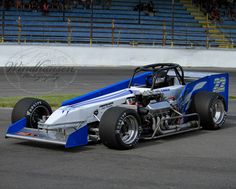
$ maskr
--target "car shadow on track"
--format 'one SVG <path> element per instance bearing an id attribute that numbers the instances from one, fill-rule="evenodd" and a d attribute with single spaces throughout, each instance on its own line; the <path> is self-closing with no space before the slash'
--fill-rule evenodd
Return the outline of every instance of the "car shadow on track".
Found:
<path id="1" fill-rule="evenodd" d="M 181 140 L 188 138 L 196 137 L 202 135 L 209 134 L 213 132 L 219 132 L 224 130 L 233 128 L 234 127 L 233 120 L 229 118 L 224 127 L 218 130 L 205 130 L 201 129 L 197 131 L 188 132 L 170 136 L 163 137 L 163 138 L 148 140 L 141 139 L 138 144 L 136 148 L 143 148 L 149 146 L 158 145 L 162 145 L 160 144 L 171 142 L 174 140 L 176 141 Z M 47 149 L 51 150 L 64 152 L 71 153 L 84 152 L 93 150 L 99 146 L 102 145 L 101 142 L 89 142 L 88 145 L 84 146 L 77 147 L 71 148 L 65 148 L 64 146 L 55 144 L 41 143 L 30 141 L 23 141 L 16 143 L 20 145 L 26 146 L 43 149 Z"/>
<path id="2" fill-rule="evenodd" d="M 43 149 L 57 151 L 63 152 L 72 153 L 84 152 L 93 150 L 99 146 L 104 144 L 99 143 L 91 142 L 87 145 L 85 146 L 76 147 L 72 148 L 65 148 L 64 146 L 55 144 L 40 143 L 31 141 L 20 141 L 22 142 L 18 142 L 17 145 L 27 146 L 30 147 Z M 205 134 L 207 134 L 212 131 L 199 130 L 201 131 L 199 131 L 191 132 L 174 135 L 159 139 L 147 140 L 140 140 L 139 144 L 135 147 L 138 148 L 142 148 L 148 146 L 156 145 L 165 143 L 169 142 L 173 140 L 182 140 L 180 139 L 191 137 L 200 135 Z"/>
<path id="3" fill-rule="evenodd" d="M 168 136 L 162 138 L 149 140 L 140 140 L 139 145 L 138 143 L 137 148 L 144 148 L 144 147 L 156 145 L 170 142 L 175 141 L 182 140 L 187 138 L 191 138 L 203 135 L 207 135 L 213 132 L 218 132 L 229 129 L 233 128 L 235 126 L 232 124 L 230 124 L 229 120 L 227 124 L 227 121 L 225 125 L 223 128 L 216 130 L 206 130 L 202 129 L 195 131 L 188 132 L 174 135 Z"/>
<path id="4" fill-rule="evenodd" d="M 208 133 L 212 131 L 204 130 L 200 130 L 196 131 L 193 131 L 179 134 L 168 136 L 162 138 L 156 139 L 147 140 L 141 139 L 137 147 L 137 148 L 141 148 L 149 146 L 158 145 L 158 144 L 160 145 L 164 143 L 172 142 L 173 140 L 176 141 L 181 140 L 188 138 L 195 137 L 201 135 L 208 134 L 210 134 Z"/>
<path id="5" fill-rule="evenodd" d="M 24 142 L 19 142 L 17 143 L 18 145 L 27 146 L 35 148 L 46 149 L 57 151 L 61 151 L 62 153 L 62 151 L 70 153 L 82 152 L 87 151 L 93 150 L 96 146 L 92 147 L 90 144 L 86 146 L 83 146 L 71 148 L 65 148 L 64 146 L 55 144 L 40 143 L 31 141 L 22 141 Z"/>

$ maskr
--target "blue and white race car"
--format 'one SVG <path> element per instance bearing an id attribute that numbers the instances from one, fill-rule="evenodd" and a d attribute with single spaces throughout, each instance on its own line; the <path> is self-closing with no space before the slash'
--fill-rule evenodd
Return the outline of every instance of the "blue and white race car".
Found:
<path id="1" fill-rule="evenodd" d="M 17 103 L 14 108 L 12 114 L 12 123 L 7 130 L 6 137 L 64 145 L 67 148 L 85 145 L 90 141 L 100 141 L 109 148 L 120 149 L 130 149 L 134 147 L 140 139 L 153 139 L 199 129 L 217 129 L 223 126 L 228 108 L 228 82 L 229 78 L 227 73 L 220 74 L 189 72 L 185 73 L 180 65 L 171 63 L 159 63 L 138 67 L 134 70 L 134 74 L 131 78 L 106 87 L 72 99 L 63 102 L 60 108 L 53 112 L 49 104 L 41 99 L 31 98 L 24 98 Z"/>

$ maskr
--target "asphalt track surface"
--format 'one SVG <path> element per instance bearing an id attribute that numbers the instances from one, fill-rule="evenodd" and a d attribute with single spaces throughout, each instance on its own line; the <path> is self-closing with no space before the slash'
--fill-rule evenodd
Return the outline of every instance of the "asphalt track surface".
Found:
<path id="1" fill-rule="evenodd" d="M 112 150 L 107 148 L 101 144 L 90 144 L 87 146 L 70 149 L 65 149 L 61 146 L 44 144 L 32 142 L 4 138 L 5 132 L 10 122 L 11 109 L 0 109 L 0 188 L 20 188 L 24 189 L 31 188 L 58 188 L 85 188 L 89 189 L 96 188 L 125 188 L 133 188 L 137 189 L 142 188 L 154 189 L 159 188 L 179 188 L 204 189 L 215 188 L 219 189 L 228 188 L 236 189 L 236 127 L 235 123 L 236 119 L 236 100 L 231 100 L 229 104 L 229 114 L 224 128 L 216 131 L 210 131 L 202 130 L 183 134 L 152 141 L 140 142 L 138 146 L 134 150 L 122 151 Z M 57 93 L 66 93 L 71 92 L 80 94 L 106 85 L 127 77 L 132 71 L 128 69 L 109 69 L 105 68 L 100 70 L 90 69 L 81 69 L 76 79 L 63 89 L 58 89 Z M 31 86 L 36 86 L 30 81 L 25 82 L 23 86 L 31 91 L 15 89 L 6 83 L 5 76 L 1 75 L 0 85 L 1 89 L 1 96 L 10 96 L 34 94 L 36 90 L 32 91 Z M 230 94 L 234 94 L 235 75 L 232 73 L 231 81 Z M 40 90 L 48 91 L 50 88 L 46 86 Z M 65 78 L 71 76 L 65 74 Z"/>
<path id="2" fill-rule="evenodd" d="M 0 67 L 0 97 L 15 96 L 34 96 L 38 95 L 59 94 L 65 94 L 69 93 L 78 94 L 83 94 L 88 92 L 114 83 L 127 78 L 131 77 L 133 72 L 133 68 L 106 68 L 108 67 L 100 68 L 87 68 L 81 67 L 71 71 L 72 72 L 65 72 L 61 74 L 57 71 L 56 79 L 52 78 L 48 78 L 48 74 L 39 74 L 39 79 L 33 71 L 31 75 L 26 73 L 22 74 L 22 73 L 9 72 Z M 212 69 L 204 69 L 204 71 L 213 72 L 229 72 L 230 80 L 230 95 L 236 95 L 236 70 Z M 199 68 L 193 71 L 202 72 L 203 69 Z M 187 70 L 194 70 L 192 69 L 184 69 Z M 53 75 L 51 72 L 49 75 Z"/>

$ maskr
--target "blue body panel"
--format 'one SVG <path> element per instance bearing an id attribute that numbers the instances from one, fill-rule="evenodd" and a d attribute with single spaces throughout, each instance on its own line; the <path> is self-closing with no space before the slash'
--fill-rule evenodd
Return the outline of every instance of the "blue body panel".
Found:
<path id="1" fill-rule="evenodd" d="M 27 121 L 27 120 L 26 118 L 23 118 L 18 121 L 9 126 L 8 131 L 7 129 L 7 134 L 14 134 L 20 131 L 25 127 L 26 127 Z"/>
<path id="2" fill-rule="evenodd" d="M 215 92 L 219 94 L 224 98 L 226 107 L 226 111 L 228 111 L 228 105 L 229 85 L 229 75 L 226 73 L 222 74 L 216 74 L 209 76 L 204 77 L 189 83 L 187 83 L 178 100 L 179 107 L 182 113 L 186 113 L 188 109 L 192 99 L 195 94 L 201 91 L 204 91 Z"/>
<path id="3" fill-rule="evenodd" d="M 89 127 L 85 126 L 83 127 L 69 135 L 65 146 L 67 148 L 69 148 L 73 147 L 86 145 L 88 142 L 88 128 Z"/>
<path id="4" fill-rule="evenodd" d="M 130 79 L 125 79 L 127 80 L 124 80 L 114 84 L 108 86 L 91 92 L 81 96 L 62 102 L 62 106 L 70 105 L 74 104 L 87 100 L 98 97 L 104 95 L 121 90 L 127 88 L 130 81 Z M 146 84 L 146 77 L 152 74 L 150 73 L 152 72 L 146 72 L 144 73 L 139 75 L 135 77 L 134 78 L 133 83 L 135 84 L 142 85 Z"/>

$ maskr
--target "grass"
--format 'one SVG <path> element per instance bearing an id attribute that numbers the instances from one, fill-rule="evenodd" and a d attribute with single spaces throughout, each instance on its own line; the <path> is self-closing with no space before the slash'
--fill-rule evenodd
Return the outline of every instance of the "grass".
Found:
<path id="1" fill-rule="evenodd" d="M 53 95 L 35 96 L 33 97 L 35 98 L 39 98 L 44 100 L 48 102 L 51 106 L 54 109 L 58 108 L 64 100 L 67 100 L 73 98 L 80 95 L 76 94 L 64 94 L 60 95 L 54 94 Z M 0 97 L 0 107 L 15 107 L 13 106 L 17 103 L 16 102 L 23 98 L 25 97 L 23 96 L 18 96 L 14 97 Z"/>
<path id="2" fill-rule="evenodd" d="M 236 99 L 236 96 L 230 96 L 230 99 Z"/>
<path id="3" fill-rule="evenodd" d="M 42 99 L 46 101 L 50 104 L 53 109 L 55 109 L 61 106 L 61 103 L 65 100 L 67 100 L 73 98 L 80 95 L 76 94 L 64 94 L 60 95 L 52 94 L 54 95 L 37 96 L 34 97 Z M 25 98 L 22 96 L 19 96 L 15 97 L 0 97 L 0 107 L 14 107 L 14 106 L 16 103 L 18 101 L 23 98 Z M 236 96 L 230 96 L 230 99 L 236 99 Z"/>

